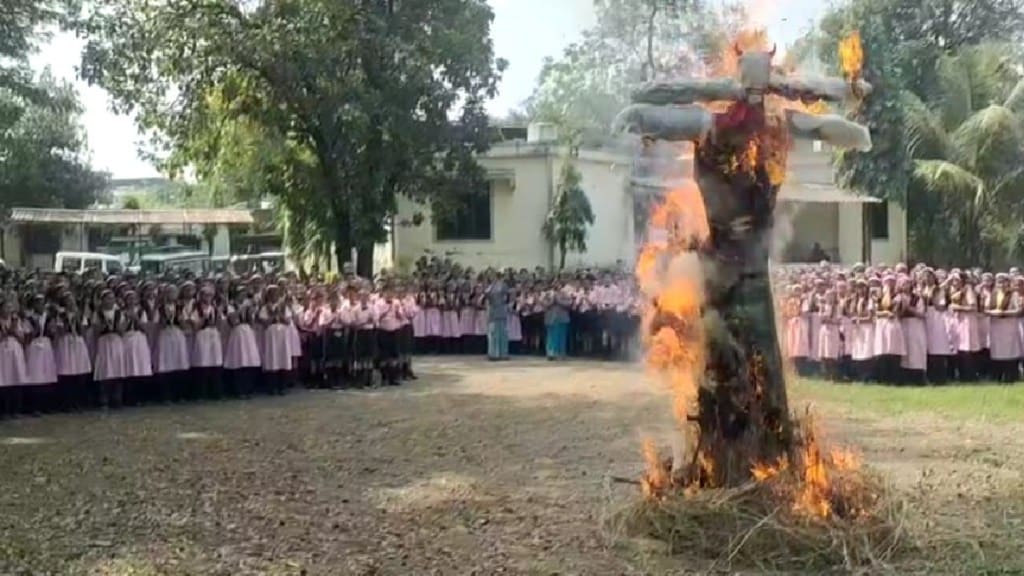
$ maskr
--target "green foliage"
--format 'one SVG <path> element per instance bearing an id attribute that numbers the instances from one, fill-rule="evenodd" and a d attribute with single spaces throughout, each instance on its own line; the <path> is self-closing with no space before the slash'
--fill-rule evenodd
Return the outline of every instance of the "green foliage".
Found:
<path id="1" fill-rule="evenodd" d="M 595 217 L 588 198 L 581 185 L 581 175 L 569 159 L 565 159 L 560 173 L 557 194 L 542 226 L 542 232 L 547 240 L 558 247 L 560 254 L 560 269 L 564 268 L 566 256 L 569 251 L 586 252 L 587 227 L 594 225 Z"/>
<path id="2" fill-rule="evenodd" d="M 344 258 L 352 245 L 366 251 L 383 238 L 399 194 L 425 201 L 483 178 L 473 156 L 487 149 L 488 133 L 484 102 L 494 94 L 504 62 L 494 59 L 489 33 L 492 12 L 484 0 L 419 0 L 415 2 L 307 0 L 250 3 L 244 8 L 229 0 L 194 3 L 117 0 L 93 11 L 84 31 L 88 40 L 83 66 L 85 77 L 109 90 L 118 108 L 136 113 L 140 126 L 155 133 L 157 147 L 171 171 L 193 166 L 203 179 L 215 180 L 215 194 L 246 199 L 272 194 L 295 220 L 288 229 L 304 229 L 333 241 Z"/>
<path id="3" fill-rule="evenodd" d="M 41 32 L 44 27 L 61 24 L 75 8 L 69 1 L 5 0 L 0 11 L 0 219 L 11 206 L 83 208 L 91 204 L 105 185 L 105 177 L 92 171 L 86 158 L 86 142 L 79 123 L 81 109 L 77 95 L 71 86 L 55 81 L 48 72 L 37 78 L 30 69 L 28 59 L 47 35 Z"/>
<path id="4" fill-rule="evenodd" d="M 938 64 L 938 91 L 924 99 L 909 93 L 904 95 L 908 149 L 915 159 L 910 188 L 910 229 L 912 246 L 918 255 L 936 263 L 1000 265 L 1019 255 L 1019 249 L 1024 243 L 1020 222 L 1024 220 L 1024 167 L 1019 163 L 1024 151 L 1024 118 L 1012 108 L 1022 80 L 1016 58 L 997 44 L 963 48 L 958 56 L 941 58 Z"/>
<path id="5" fill-rule="evenodd" d="M 81 112 L 76 93 L 70 85 L 58 83 L 46 73 L 34 85 L 33 89 L 47 98 L 41 102 L 35 102 L 17 95 L 12 91 L 0 89 L 0 109 L 19 109 L 16 120 L 4 130 L 0 130 L 0 217 L 13 206 L 44 207 L 87 208 L 106 186 L 106 176 L 92 171 L 86 157 L 86 142 L 79 120 Z"/>
<path id="6" fill-rule="evenodd" d="M 564 137 L 573 140 L 606 134 L 615 115 L 629 103 L 630 92 L 644 81 L 690 74 L 701 69 L 706 61 L 721 53 L 731 35 L 728 30 L 738 21 L 739 12 L 733 8 L 715 12 L 694 0 L 595 0 L 596 26 L 584 32 L 582 40 L 569 46 L 559 58 L 547 58 L 539 77 L 537 86 L 526 104 L 528 115 L 533 119 L 555 123 Z"/>

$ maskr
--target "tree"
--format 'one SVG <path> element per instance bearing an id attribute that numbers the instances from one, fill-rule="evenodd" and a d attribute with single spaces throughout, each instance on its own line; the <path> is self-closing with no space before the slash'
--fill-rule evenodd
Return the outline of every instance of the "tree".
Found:
<path id="1" fill-rule="evenodd" d="M 837 179 L 842 186 L 873 196 L 907 204 L 907 190 L 913 168 L 904 140 L 906 132 L 902 93 L 907 90 L 919 95 L 933 94 L 942 88 L 937 63 L 963 48 L 976 45 L 984 40 L 1019 41 L 1024 33 L 1024 0 L 853 0 L 829 11 L 822 20 L 820 34 L 814 31 L 807 40 L 816 44 L 816 51 L 829 64 L 837 68 L 837 47 L 840 40 L 855 30 L 859 31 L 865 47 L 864 77 L 876 88 L 855 116 L 871 130 L 874 146 L 870 152 L 847 151 L 838 155 L 836 161 Z"/>
<path id="2" fill-rule="evenodd" d="M 941 90 L 923 99 L 909 90 L 904 92 L 902 103 L 906 120 L 906 141 L 915 165 L 910 180 L 908 207 L 913 216 L 908 218 L 911 246 L 917 256 L 940 265 L 1002 265 L 1021 253 L 1024 242 L 1024 170 L 1019 159 L 1024 155 L 1024 83 L 1020 71 L 1021 59 L 1013 56 L 1013 50 L 1000 44 L 963 48 L 959 55 L 941 58 L 936 69 Z"/>
<path id="3" fill-rule="evenodd" d="M 76 93 L 70 85 L 56 82 L 49 74 L 44 74 L 34 85 L 33 91 L 46 95 L 45 102 L 38 103 L 17 95 L 13 91 L 0 89 L 0 109 L 17 109 L 18 113 L 15 121 L 5 130 L 0 131 L 0 217 L 14 206 L 77 208 L 87 208 L 106 187 L 106 176 L 92 170 L 86 157 L 86 140 L 79 122 L 81 110 Z"/>
<path id="4" fill-rule="evenodd" d="M 360 251 L 361 274 L 369 274 L 373 244 L 383 240 L 399 194 L 428 203 L 447 192 L 483 180 L 483 172 L 473 158 L 488 147 L 488 133 L 484 102 L 494 96 L 503 61 L 494 59 L 489 30 L 493 15 L 485 0 L 420 0 L 414 3 L 391 0 L 288 0 L 239 3 L 228 0 L 213 0 L 202 3 L 117 0 L 94 8 L 83 31 L 88 39 L 83 64 L 84 77 L 108 89 L 119 109 L 136 113 L 141 127 L 157 134 L 161 148 L 176 153 L 179 165 L 205 164 L 224 148 L 218 138 L 223 122 L 245 120 L 293 149 L 295 155 L 312 163 L 311 187 L 278 189 L 284 204 L 322 235 L 332 238 L 341 264 L 354 246 Z"/>
<path id="5" fill-rule="evenodd" d="M 564 270 L 566 255 L 570 250 L 582 253 L 586 252 L 587 227 L 594 225 L 595 219 L 588 197 L 581 186 L 581 174 L 569 160 L 564 160 L 560 175 L 557 194 L 541 228 L 546 240 L 558 247 L 560 255 L 559 268 Z"/>
<path id="6" fill-rule="evenodd" d="M 707 9 L 702 2 L 690 0 L 594 0 L 597 21 L 594 27 L 584 32 L 582 40 L 567 47 L 560 58 L 546 60 L 538 79 L 538 84 L 527 103 L 527 111 L 531 118 L 557 124 L 566 138 L 570 140 L 607 133 L 614 115 L 629 103 L 630 92 L 640 83 L 661 78 L 686 76 L 700 70 L 723 53 L 738 26 L 740 11 L 734 7 L 716 11 Z"/>

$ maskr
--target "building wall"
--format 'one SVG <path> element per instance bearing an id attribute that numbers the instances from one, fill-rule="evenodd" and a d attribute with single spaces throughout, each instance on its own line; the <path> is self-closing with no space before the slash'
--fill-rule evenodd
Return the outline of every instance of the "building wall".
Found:
<path id="1" fill-rule="evenodd" d="M 466 265 L 476 267 L 528 267 L 557 265 L 558 254 L 543 237 L 541 228 L 556 190 L 558 176 L 567 151 L 553 146 L 499 147 L 479 161 L 489 172 L 503 175 L 492 182 L 492 234 L 489 240 L 438 241 L 429 208 L 404 199 L 399 200 L 397 221 L 409 223 L 417 211 L 426 216 L 420 226 L 399 225 L 394 236 L 398 267 L 407 267 L 422 255 L 448 256 Z M 618 259 L 633 260 L 632 202 L 625 187 L 630 167 L 611 155 L 581 151 L 580 157 L 571 159 L 582 175 L 582 184 L 595 214 L 595 224 L 588 233 L 588 251 L 583 254 L 570 253 L 566 258 L 567 266 L 596 265 L 613 265 Z"/>
<path id="2" fill-rule="evenodd" d="M 863 248 L 864 227 L 863 214 L 863 204 L 849 202 L 838 204 L 838 238 L 840 262 L 849 265 L 864 261 Z"/>
<path id="3" fill-rule="evenodd" d="M 776 218 L 776 231 L 775 240 L 776 246 L 781 242 L 790 247 L 799 258 L 807 258 L 814 244 L 818 243 L 826 253 L 834 258 L 840 257 L 839 218 L 838 204 L 821 202 L 786 202 L 780 204 Z"/>
<path id="4" fill-rule="evenodd" d="M 889 238 L 884 240 L 871 239 L 871 263 L 876 264 L 892 264 L 905 260 L 907 256 L 907 236 L 906 211 L 894 202 L 889 202 L 888 217 Z"/>

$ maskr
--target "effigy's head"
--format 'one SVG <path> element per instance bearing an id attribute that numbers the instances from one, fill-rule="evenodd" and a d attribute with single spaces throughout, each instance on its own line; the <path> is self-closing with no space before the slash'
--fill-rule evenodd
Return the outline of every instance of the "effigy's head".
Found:
<path id="1" fill-rule="evenodd" d="M 742 87 L 748 94 L 752 92 L 763 93 L 768 87 L 771 74 L 772 60 L 776 51 L 774 45 L 770 51 L 742 51 L 737 44 L 733 46 L 738 58 L 739 81 Z"/>

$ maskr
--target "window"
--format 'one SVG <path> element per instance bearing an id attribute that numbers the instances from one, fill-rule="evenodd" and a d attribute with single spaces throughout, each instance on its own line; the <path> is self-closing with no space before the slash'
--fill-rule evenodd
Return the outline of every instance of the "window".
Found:
<path id="1" fill-rule="evenodd" d="M 122 267 L 120 262 L 112 260 L 107 261 L 107 272 L 113 274 L 118 274 L 122 272 Z"/>
<path id="2" fill-rule="evenodd" d="M 63 258 L 61 265 L 61 272 L 78 272 L 81 267 L 81 260 L 77 258 Z"/>
<path id="3" fill-rule="evenodd" d="M 888 215 L 889 203 L 884 201 L 882 202 L 867 204 L 868 222 L 870 233 L 871 240 L 887 240 L 889 237 L 889 223 Z"/>
<path id="4" fill-rule="evenodd" d="M 102 270 L 102 262 L 97 259 L 85 259 L 85 270 Z"/>
<path id="5" fill-rule="evenodd" d="M 482 192 L 467 194 L 458 199 L 458 205 L 447 214 L 435 218 L 436 236 L 438 241 L 461 240 L 492 240 L 492 192 L 489 182 L 487 186 Z"/>

